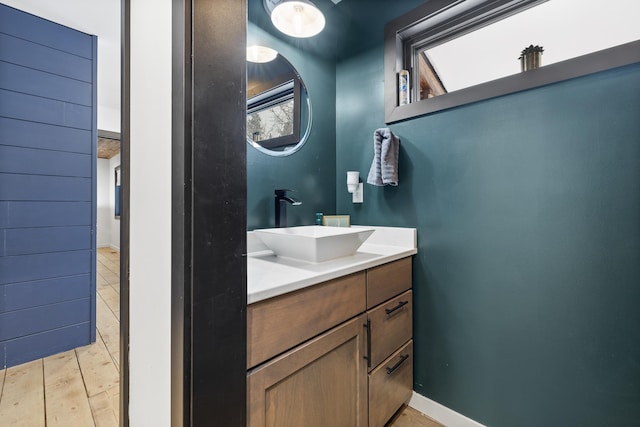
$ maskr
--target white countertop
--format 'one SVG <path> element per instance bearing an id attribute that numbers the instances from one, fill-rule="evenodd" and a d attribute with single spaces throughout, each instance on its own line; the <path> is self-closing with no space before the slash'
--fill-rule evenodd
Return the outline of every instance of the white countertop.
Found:
<path id="1" fill-rule="evenodd" d="M 415 228 L 384 227 L 366 226 L 376 230 L 358 250 L 354 255 L 339 258 L 316 264 L 275 256 L 272 251 L 265 247 L 254 233 L 248 231 L 247 238 L 247 303 L 250 304 L 336 278 L 406 257 L 417 253 L 417 232 Z"/>

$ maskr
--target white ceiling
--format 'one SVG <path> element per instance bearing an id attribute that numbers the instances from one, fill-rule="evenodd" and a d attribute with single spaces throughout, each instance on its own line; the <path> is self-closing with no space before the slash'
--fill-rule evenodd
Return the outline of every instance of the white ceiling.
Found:
<path id="1" fill-rule="evenodd" d="M 120 0 L 57 0 L 53 1 L 35 0 L 1 0 L 4 4 L 49 20 L 98 37 L 98 128 L 115 132 L 120 132 Z"/>

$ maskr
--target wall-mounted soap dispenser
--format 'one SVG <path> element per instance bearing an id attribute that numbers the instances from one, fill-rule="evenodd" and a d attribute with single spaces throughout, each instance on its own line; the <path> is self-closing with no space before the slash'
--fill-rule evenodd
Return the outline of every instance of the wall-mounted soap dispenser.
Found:
<path id="1" fill-rule="evenodd" d="M 352 193 L 352 203 L 363 203 L 363 184 L 364 183 L 360 182 L 359 171 L 347 171 L 347 188 L 349 193 Z"/>

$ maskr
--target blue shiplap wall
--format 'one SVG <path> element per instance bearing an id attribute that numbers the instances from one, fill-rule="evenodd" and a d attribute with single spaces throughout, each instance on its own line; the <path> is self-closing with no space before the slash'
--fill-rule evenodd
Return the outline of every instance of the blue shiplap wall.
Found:
<path id="1" fill-rule="evenodd" d="M 96 81 L 97 41 L 94 37 L 0 4 L 0 368 L 19 364 L 95 341 L 95 310 L 96 140 Z"/>

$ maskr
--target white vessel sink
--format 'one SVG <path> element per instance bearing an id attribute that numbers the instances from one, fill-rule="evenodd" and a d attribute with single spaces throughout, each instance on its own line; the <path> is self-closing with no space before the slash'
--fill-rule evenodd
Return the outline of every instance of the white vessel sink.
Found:
<path id="1" fill-rule="evenodd" d="M 253 230 L 261 241 L 278 256 L 296 259 L 314 263 L 318 263 L 345 256 L 353 255 L 366 239 L 376 230 L 373 229 L 321 226 L 301 226 L 295 227 Z"/>

